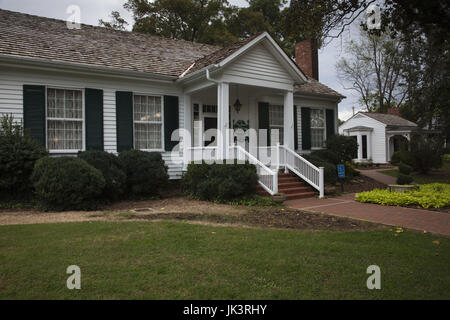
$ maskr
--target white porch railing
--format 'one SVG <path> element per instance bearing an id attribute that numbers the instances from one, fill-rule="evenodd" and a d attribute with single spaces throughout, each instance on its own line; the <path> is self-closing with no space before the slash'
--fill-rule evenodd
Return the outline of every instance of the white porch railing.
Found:
<path id="1" fill-rule="evenodd" d="M 239 145 L 229 146 L 229 159 L 236 159 L 244 162 L 247 161 L 255 166 L 257 170 L 259 184 L 271 195 L 278 193 L 278 171 L 281 166 L 291 171 L 319 191 L 320 198 L 324 198 L 324 168 L 319 168 L 314 165 L 299 155 L 293 150 L 285 146 L 280 145 L 268 147 L 262 147 L 258 148 L 258 158 L 254 156 Z M 194 162 L 210 161 L 212 163 L 218 159 L 218 147 L 192 147 L 187 149 L 185 156 L 185 163 Z"/>
<path id="2" fill-rule="evenodd" d="M 260 161 L 254 156 L 248 152 L 242 147 L 237 145 L 229 146 L 229 159 L 236 159 L 243 162 L 247 161 L 252 164 L 256 166 L 257 174 L 259 179 L 258 182 L 269 194 L 273 195 L 278 193 L 278 172 L 270 169 Z"/>
<path id="3" fill-rule="evenodd" d="M 279 150 L 282 160 L 279 165 L 283 166 L 288 169 L 308 183 L 312 186 L 319 191 L 319 197 L 322 198 L 324 197 L 324 168 L 320 167 L 320 169 L 299 155 L 293 150 L 285 146 L 279 146 Z"/>

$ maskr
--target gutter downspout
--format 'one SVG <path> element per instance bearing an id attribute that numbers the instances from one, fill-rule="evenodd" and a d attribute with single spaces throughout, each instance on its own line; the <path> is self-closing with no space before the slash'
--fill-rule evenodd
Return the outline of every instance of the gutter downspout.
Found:
<path id="1" fill-rule="evenodd" d="M 215 68 L 219 68 L 219 66 L 220 65 L 216 64 L 214 65 L 210 68 L 206 69 L 206 78 L 207 80 L 217 84 L 221 83 L 220 82 L 216 80 L 211 78 L 210 75 L 210 69 Z"/>

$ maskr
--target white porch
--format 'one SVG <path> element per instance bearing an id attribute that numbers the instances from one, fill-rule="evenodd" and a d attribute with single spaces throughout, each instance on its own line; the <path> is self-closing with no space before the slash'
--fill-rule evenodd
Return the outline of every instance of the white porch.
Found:
<path id="1" fill-rule="evenodd" d="M 186 134 L 183 138 L 183 149 L 185 169 L 189 162 L 237 160 L 248 161 L 256 166 L 259 177 L 259 184 L 269 193 L 275 195 L 278 191 L 278 173 L 280 169 L 294 173 L 319 191 L 323 198 L 324 181 L 323 168 L 318 168 L 303 158 L 295 151 L 294 142 L 294 96 L 292 90 L 284 90 L 224 82 L 214 82 L 208 86 L 197 90 L 188 91 L 184 96 L 184 128 Z M 261 104 L 268 106 L 269 110 L 268 128 L 261 129 L 260 122 L 260 110 Z"/>

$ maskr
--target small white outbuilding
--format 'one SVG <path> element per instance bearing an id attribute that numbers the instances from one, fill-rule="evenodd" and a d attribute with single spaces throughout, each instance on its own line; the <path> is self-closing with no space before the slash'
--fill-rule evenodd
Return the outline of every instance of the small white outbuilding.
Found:
<path id="1" fill-rule="evenodd" d="M 354 137 L 358 143 L 358 151 L 357 158 L 353 159 L 357 162 L 370 162 L 383 164 L 390 162 L 393 152 L 409 149 L 409 145 L 412 133 L 418 130 L 418 126 L 412 122 L 396 115 L 378 113 L 358 112 L 339 127 L 339 133 L 343 135 Z"/>

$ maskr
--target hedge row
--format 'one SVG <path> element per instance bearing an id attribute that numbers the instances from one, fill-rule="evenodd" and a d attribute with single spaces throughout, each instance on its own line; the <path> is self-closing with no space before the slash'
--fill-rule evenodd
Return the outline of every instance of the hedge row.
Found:
<path id="1" fill-rule="evenodd" d="M 244 164 L 230 164 L 226 164 L 208 164 L 204 163 L 198 164 L 192 163 L 188 165 L 187 171 L 183 178 L 183 188 L 186 194 L 197 199 L 222 202 L 236 200 L 255 195 L 258 178 L 256 168 L 254 165 L 248 163 Z"/>
<path id="2" fill-rule="evenodd" d="M 78 157 L 69 157 L 55 158 L 45 157 L 37 161 L 31 180 L 35 190 L 40 207 L 45 210 L 86 210 L 95 209 L 99 204 L 125 197 L 129 198 L 155 196 L 168 185 L 168 174 L 160 153 L 153 153 L 131 150 L 122 153 L 118 156 L 101 151 L 92 151 L 80 152 Z"/>

